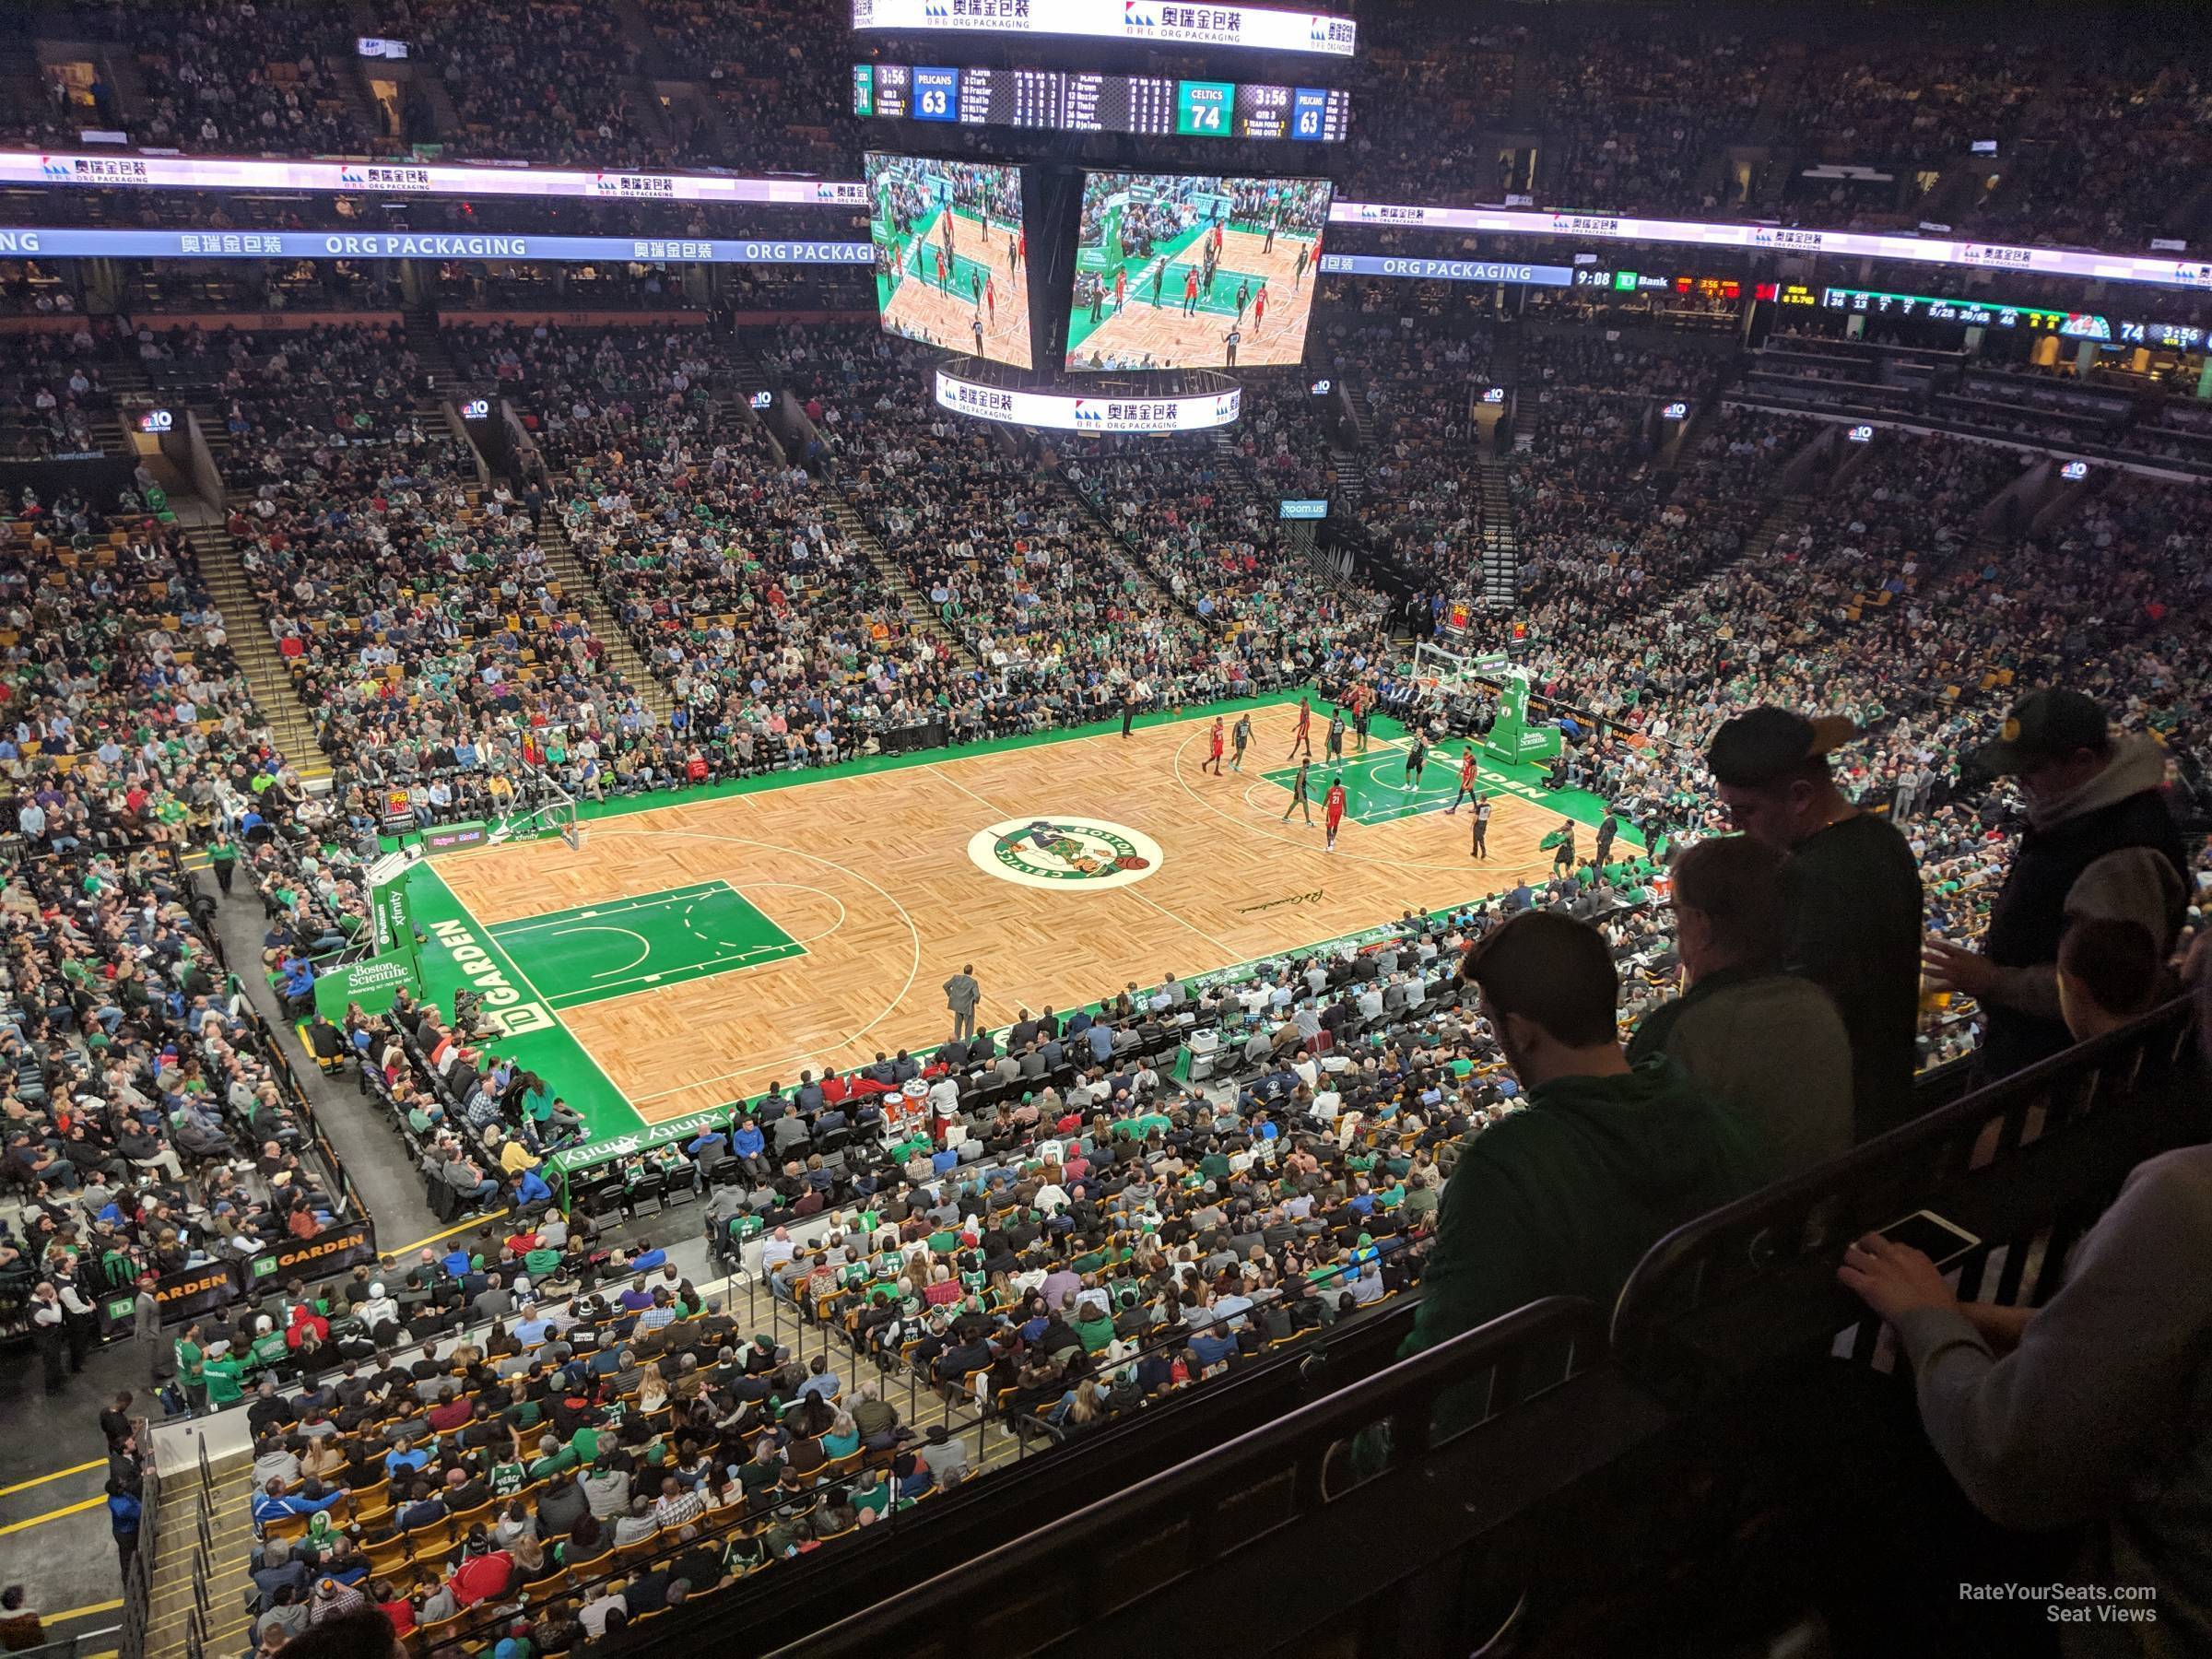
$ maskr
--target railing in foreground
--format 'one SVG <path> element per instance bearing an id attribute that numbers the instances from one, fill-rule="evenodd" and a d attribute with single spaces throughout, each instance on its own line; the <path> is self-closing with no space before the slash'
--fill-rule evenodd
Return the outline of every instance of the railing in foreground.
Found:
<path id="1" fill-rule="evenodd" d="M 1759 1547 L 1733 1477 L 1754 1421 L 1787 1412 L 1805 1366 L 1828 1355 L 1863 1371 L 1887 1366 L 1889 1350 L 1833 1277 L 1842 1245 L 1859 1231 L 1933 1208 L 1983 1241 L 1959 1265 L 1962 1296 L 2037 1305 L 2058 1287 L 2065 1255 L 2140 1159 L 2206 1137 L 2208 1097 L 2187 1002 L 2176 1002 L 2120 1030 L 1948 1104 L 1825 1167 L 1694 1221 L 1653 1247 L 1611 1311 L 1565 1298 L 1538 1302 L 1406 1360 L 849 1617 L 779 1654 L 960 1659 L 976 1653 L 1122 1655 L 1157 1645 L 1162 1631 L 1199 1633 L 1215 1659 L 1291 1651 L 1374 1655 L 1497 1650 L 1496 1636 L 1529 1653 L 1635 1651 L 1632 1613 L 1685 1635 L 1707 1613 L 1684 1581 L 1749 1582 L 1734 1568 Z M 1358 1458 L 1387 1422 L 1397 1443 L 1378 1460 Z M 1434 1430 L 1439 1406 L 1473 1422 L 1446 1436 Z M 1818 1506 L 1820 1493 L 1799 1490 L 1785 1501 Z"/>

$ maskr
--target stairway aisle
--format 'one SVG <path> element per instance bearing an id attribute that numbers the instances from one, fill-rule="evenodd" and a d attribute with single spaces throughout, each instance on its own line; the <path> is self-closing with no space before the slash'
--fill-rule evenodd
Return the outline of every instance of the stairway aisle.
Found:
<path id="1" fill-rule="evenodd" d="M 556 508 L 549 502 L 536 521 L 536 541 L 545 555 L 547 564 L 571 615 L 584 624 L 604 647 L 607 663 L 629 683 L 643 704 L 664 722 L 674 710 L 674 701 L 665 682 L 653 674 L 644 658 L 607 606 L 568 537 Z"/>
<path id="2" fill-rule="evenodd" d="M 265 611 L 254 593 L 231 536 L 218 517 L 204 524 L 187 524 L 187 533 L 198 555 L 203 574 L 223 617 L 229 647 L 246 678 L 253 701 L 270 726 L 279 748 L 312 790 L 328 788 L 333 770 L 317 740 L 315 720 L 299 696 L 288 666 L 275 646 Z"/>
<path id="3" fill-rule="evenodd" d="M 1038 474 L 1035 481 L 1048 499 L 1060 498 L 1073 517 L 1091 519 L 1124 553 L 1123 564 L 1136 576 L 1147 605 L 1159 608 L 1179 610 L 1196 618 L 1196 610 L 1175 595 L 1165 572 L 1159 570 L 1131 538 L 1124 535 L 1101 509 L 1057 472 Z M 1209 621 L 1206 626 L 1218 628 L 1218 622 Z"/>
<path id="4" fill-rule="evenodd" d="M 1517 603 L 1520 584 L 1520 555 L 1517 538 L 1517 520 L 1512 503 L 1509 468 L 1501 461 L 1485 456 L 1479 464 L 1481 496 L 1479 533 L 1481 538 L 1482 599 L 1487 608 L 1510 608 Z"/>
<path id="5" fill-rule="evenodd" d="M 824 479 L 822 485 L 829 494 L 831 521 L 847 539 L 866 558 L 884 585 L 896 596 L 911 626 L 933 641 L 960 671 L 979 668 L 980 663 L 963 641 L 940 618 L 925 595 L 920 593 L 835 484 Z"/>
<path id="6" fill-rule="evenodd" d="M 198 1522 L 203 1488 L 195 1467 L 180 1470 L 164 1478 L 154 1517 L 155 1540 L 142 1659 L 186 1659 L 193 1647 L 192 1618 L 203 1594 L 208 1610 L 202 1616 L 203 1652 L 213 1656 L 251 1651 L 253 1644 L 244 1596 L 252 1584 L 248 1563 L 253 1550 L 251 1453 L 241 1451 L 213 1462 L 214 1484 L 207 1509 L 207 1545 L 203 1556 Z M 195 1583 L 195 1565 L 205 1559 L 205 1583 Z"/>
<path id="7" fill-rule="evenodd" d="M 425 300 L 407 305 L 403 313 L 405 344 L 432 378 L 432 385 L 441 397 L 456 386 L 460 378 L 456 365 L 443 340 L 435 307 Z"/>

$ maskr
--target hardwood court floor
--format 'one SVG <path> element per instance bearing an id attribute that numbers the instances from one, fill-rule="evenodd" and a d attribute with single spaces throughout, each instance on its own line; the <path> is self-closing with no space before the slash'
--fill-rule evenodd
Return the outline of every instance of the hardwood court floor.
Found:
<path id="1" fill-rule="evenodd" d="M 504 923 L 724 881 L 806 953 L 564 1008 L 559 1016 L 648 1124 L 717 1106 L 810 1068 L 843 1067 L 950 1035 L 942 982 L 968 962 L 982 986 L 982 1024 L 1005 1025 L 1022 1008 L 1077 1006 L 1128 983 L 1208 971 L 1499 890 L 1550 867 L 1537 843 L 1559 814 L 1490 783 L 1496 806 L 1487 863 L 1469 858 L 1470 818 L 1431 811 L 1345 826 L 1335 853 L 1324 853 L 1318 766 L 1313 828 L 1280 821 L 1288 793 L 1261 773 L 1282 764 L 1295 712 L 1275 706 L 1257 711 L 1244 774 L 1203 775 L 1209 720 L 1195 718 L 1141 729 L 1126 741 L 1114 733 L 595 819 L 580 852 L 552 841 L 450 855 L 438 869 L 476 918 L 513 940 Z M 1146 862 L 1142 878 L 1114 886 L 1115 852 Z M 1068 830 L 1031 831 L 1028 819 L 1067 824 Z"/>
<path id="2" fill-rule="evenodd" d="M 887 324 L 900 334 L 921 337 L 958 352 L 972 352 L 976 345 L 972 324 L 982 322 L 982 356 L 1026 369 L 1031 367 L 1025 274 L 1019 270 L 1006 227 L 994 226 L 986 239 L 976 220 L 961 215 L 955 255 L 947 274 L 951 293 L 935 286 L 934 256 L 942 245 L 934 234 L 938 219 L 933 217 L 905 249 L 905 274 L 882 311 Z M 969 297 L 970 278 L 991 280 L 993 303 L 987 306 Z M 878 277 L 879 295 L 888 279 Z"/>
<path id="3" fill-rule="evenodd" d="M 1095 356 L 1114 362 L 1134 362 L 1148 355 L 1158 363 L 1173 366 L 1221 366 L 1225 359 L 1225 336 L 1237 319 L 1234 300 L 1240 280 L 1247 278 L 1255 294 L 1264 282 L 1268 295 L 1264 319 L 1255 325 L 1255 312 L 1248 305 L 1241 323 L 1238 367 L 1293 364 L 1300 359 L 1315 289 L 1312 238 L 1278 230 L 1272 251 L 1265 251 L 1265 236 L 1242 229 L 1226 229 L 1215 284 L 1194 315 L 1183 315 L 1185 271 L 1196 264 L 1197 242 L 1176 253 L 1163 271 L 1158 305 L 1152 303 L 1155 260 L 1128 261 L 1126 303 L 1115 312 L 1109 292 L 1102 320 L 1070 347 L 1069 368 L 1088 368 Z M 1301 277 L 1296 268 L 1300 249 L 1308 251 L 1309 264 Z"/>

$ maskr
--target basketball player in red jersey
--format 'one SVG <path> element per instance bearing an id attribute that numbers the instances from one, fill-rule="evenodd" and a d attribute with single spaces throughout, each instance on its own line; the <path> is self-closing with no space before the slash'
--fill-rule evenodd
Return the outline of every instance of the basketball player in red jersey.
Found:
<path id="1" fill-rule="evenodd" d="M 1334 780 L 1324 798 L 1324 820 L 1325 835 L 1324 851 L 1333 852 L 1346 807 L 1347 794 L 1340 776 Z"/>
<path id="2" fill-rule="evenodd" d="M 1264 326 L 1265 314 L 1267 303 L 1267 289 L 1264 282 L 1253 298 L 1253 330 L 1255 338 Z"/>
<path id="3" fill-rule="evenodd" d="M 1298 753 L 1302 747 L 1308 759 L 1311 759 L 1311 734 L 1312 713 L 1310 698 L 1301 695 L 1293 741 L 1286 758 Z"/>
<path id="4" fill-rule="evenodd" d="M 1224 727 L 1222 718 L 1218 715 L 1213 722 L 1209 736 L 1209 758 L 1201 771 L 1210 771 L 1218 777 L 1221 776 L 1225 742 Z"/>
<path id="5" fill-rule="evenodd" d="M 1473 800 L 1478 798 L 1478 772 L 1476 746 L 1471 739 L 1466 745 L 1462 757 L 1458 778 L 1458 790 L 1446 816 L 1455 815 L 1457 806 L 1463 799 Z"/>

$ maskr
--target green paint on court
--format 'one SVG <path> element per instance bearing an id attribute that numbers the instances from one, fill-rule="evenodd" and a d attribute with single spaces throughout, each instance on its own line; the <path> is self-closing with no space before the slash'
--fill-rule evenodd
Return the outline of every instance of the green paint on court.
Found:
<path id="1" fill-rule="evenodd" d="M 1371 741 L 1367 755 L 1357 754 L 1357 738 L 1347 732 L 1347 751 L 1339 763 L 1325 759 L 1325 726 L 1317 714 L 1315 759 L 1308 774 L 1308 787 L 1317 817 L 1323 798 L 1334 781 L 1341 776 L 1347 792 L 1347 818 L 1357 824 L 1377 824 L 1448 807 L 1457 791 L 1461 745 L 1457 741 L 1430 750 L 1418 787 L 1408 788 L 1406 778 L 1406 745 Z M 1263 776 L 1286 791 L 1283 805 L 1287 806 L 1299 767 L 1293 763 L 1266 771 Z M 1480 787 L 1493 794 L 1502 791 L 1505 783 L 1486 763 L 1480 774 Z"/>
<path id="2" fill-rule="evenodd" d="M 953 218 L 962 228 L 956 232 L 956 250 L 981 249 L 987 256 L 982 260 L 958 250 L 947 261 L 947 279 L 943 285 L 935 280 L 935 254 L 944 246 L 937 231 L 943 210 L 932 216 L 902 241 L 877 223 L 877 240 L 900 249 L 900 276 L 880 271 L 877 276 L 879 310 L 886 310 L 902 284 L 910 279 L 930 288 L 940 288 L 964 303 L 980 304 L 978 298 L 986 281 L 996 280 L 999 300 L 1006 300 L 1012 269 L 1004 257 L 1006 237 L 1003 226 L 995 241 L 984 241 L 983 221 L 963 209 L 954 209 Z"/>
<path id="3" fill-rule="evenodd" d="M 1394 738 L 1371 742 L 1365 756 L 1357 752 L 1357 737 L 1347 731 L 1343 759 L 1331 763 L 1325 757 L 1326 722 L 1317 709 L 1313 725 L 1316 750 L 1307 782 L 1316 819 L 1331 782 L 1341 775 L 1347 792 L 1347 819 L 1367 826 L 1449 809 L 1459 795 L 1459 772 L 1465 742 L 1456 737 L 1430 747 L 1418 786 L 1409 786 L 1405 771 L 1408 744 Z M 1499 763 L 1482 753 L 1477 739 L 1477 787 L 1493 797 L 1509 796 L 1593 827 L 1605 817 L 1608 806 L 1601 797 L 1581 790 L 1554 790 L 1543 783 L 1544 772 L 1534 766 Z M 1288 806 L 1298 768 L 1295 763 L 1267 769 L 1261 776 L 1283 789 L 1282 806 Z M 1402 731 L 1395 722 L 1376 716 L 1371 723 L 1376 733 Z M 1642 835 L 1623 830 L 1621 846 L 1643 846 Z"/>
<path id="4" fill-rule="evenodd" d="M 488 930 L 532 982 L 547 1006 L 559 1011 L 805 955 L 805 948 L 724 881 L 717 880 L 500 924 Z"/>
<path id="5" fill-rule="evenodd" d="M 1203 285 L 1203 261 L 1177 257 L 1211 232 L 1210 222 L 1189 228 L 1142 256 L 1125 256 L 1118 263 L 1125 274 L 1126 306 L 1154 306 L 1154 270 L 1161 266 L 1156 309 L 1182 313 L 1184 304 L 1184 286 L 1189 271 L 1198 270 L 1202 280 L 1197 307 L 1199 312 L 1235 319 L 1239 314 L 1235 298 L 1241 282 L 1248 285 L 1247 315 L 1252 295 L 1256 295 L 1266 280 L 1258 274 L 1218 266 L 1211 285 Z M 1102 272 L 1107 292 L 1099 320 L 1093 321 L 1088 305 L 1077 305 L 1071 311 L 1068 347 L 1071 354 L 1091 333 L 1116 315 L 1112 298 L 1112 265 L 1108 263 Z M 1097 249 L 1084 250 L 1096 256 Z"/>
<path id="6" fill-rule="evenodd" d="M 408 872 L 408 895 L 415 923 L 424 940 L 419 953 L 421 997 L 450 1013 L 455 990 L 471 989 L 504 1031 L 484 1046 L 550 1082 L 556 1092 L 584 1117 L 592 1137 L 635 1135 L 644 1126 L 630 1103 L 559 1018 L 539 989 L 490 930 L 478 924 L 429 860 Z"/>

